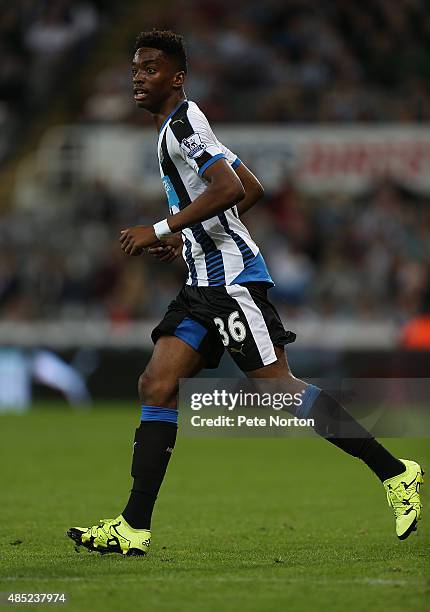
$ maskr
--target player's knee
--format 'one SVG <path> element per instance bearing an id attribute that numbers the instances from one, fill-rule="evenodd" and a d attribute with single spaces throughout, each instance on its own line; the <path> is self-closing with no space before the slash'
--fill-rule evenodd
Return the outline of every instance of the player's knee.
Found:
<path id="1" fill-rule="evenodd" d="M 138 391 L 141 402 L 148 405 L 171 407 L 176 407 L 176 397 L 178 389 L 178 382 L 170 379 L 161 379 L 153 375 L 145 370 L 140 376 L 138 382 Z"/>

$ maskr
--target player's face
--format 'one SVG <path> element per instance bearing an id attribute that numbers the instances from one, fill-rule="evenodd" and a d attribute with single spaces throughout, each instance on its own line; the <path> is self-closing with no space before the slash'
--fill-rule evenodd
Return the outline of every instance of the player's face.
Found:
<path id="1" fill-rule="evenodd" d="M 145 109 L 151 112 L 157 112 L 165 100 L 172 94 L 172 90 L 176 89 L 177 85 L 177 69 L 169 59 L 161 50 L 148 48 L 141 48 L 136 51 L 132 64 L 132 71 L 134 98 L 137 106 Z"/>

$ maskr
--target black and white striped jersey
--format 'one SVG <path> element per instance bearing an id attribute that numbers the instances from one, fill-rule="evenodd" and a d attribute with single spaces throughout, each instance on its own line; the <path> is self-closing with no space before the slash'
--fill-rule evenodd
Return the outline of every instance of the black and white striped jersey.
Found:
<path id="1" fill-rule="evenodd" d="M 195 200 L 206 188 L 208 184 L 204 177 L 205 170 L 218 159 L 224 158 L 235 168 L 241 163 L 240 159 L 217 140 L 204 114 L 194 102 L 184 100 L 165 120 L 160 130 L 158 142 L 158 154 L 162 181 L 166 191 L 170 214 L 175 214 Z M 228 285 L 250 282 L 261 281 L 274 285 L 259 249 L 238 216 L 237 208 L 234 206 L 225 212 L 183 230 L 182 235 L 184 243 L 183 256 L 188 268 L 187 285 L 210 286 Z"/>

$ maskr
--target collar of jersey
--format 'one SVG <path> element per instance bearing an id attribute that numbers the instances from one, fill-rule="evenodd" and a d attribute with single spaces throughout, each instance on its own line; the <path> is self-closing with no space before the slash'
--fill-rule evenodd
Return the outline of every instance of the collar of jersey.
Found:
<path id="1" fill-rule="evenodd" d="M 171 112 L 166 118 L 163 123 L 159 131 L 159 135 L 168 122 L 181 106 L 187 102 L 189 101 L 185 99 L 183 100 L 181 100 L 178 104 Z"/>

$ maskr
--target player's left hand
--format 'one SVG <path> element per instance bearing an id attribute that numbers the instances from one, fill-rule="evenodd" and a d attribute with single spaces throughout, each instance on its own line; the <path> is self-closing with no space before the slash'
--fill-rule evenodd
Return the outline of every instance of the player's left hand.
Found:
<path id="1" fill-rule="evenodd" d="M 145 226 L 141 225 L 121 230 L 120 236 L 121 248 L 126 254 L 133 255 L 141 255 L 144 251 L 145 248 L 157 245 L 160 242 L 155 234 L 153 226 Z"/>
<path id="2" fill-rule="evenodd" d="M 173 234 L 165 238 L 156 245 L 147 249 L 147 253 L 162 262 L 166 263 L 170 263 L 181 255 L 183 246 L 183 242 L 181 234 Z"/>

